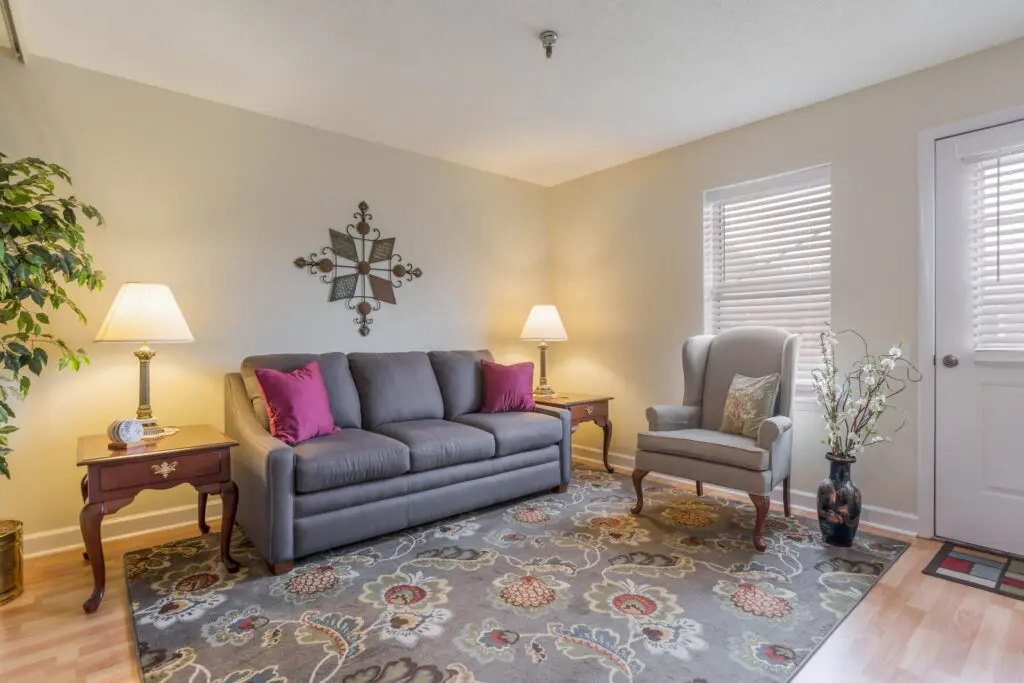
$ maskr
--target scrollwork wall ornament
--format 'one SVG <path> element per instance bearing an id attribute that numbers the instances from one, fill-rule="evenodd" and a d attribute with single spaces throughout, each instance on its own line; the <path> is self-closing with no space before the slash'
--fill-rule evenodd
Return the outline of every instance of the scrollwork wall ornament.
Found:
<path id="1" fill-rule="evenodd" d="M 362 200 L 353 216 L 356 222 L 347 225 L 345 232 L 333 229 L 329 230 L 331 244 L 321 249 L 319 254 L 315 253 L 295 259 L 295 266 L 319 277 L 323 282 L 330 285 L 329 302 L 343 300 L 348 308 L 358 315 L 353 321 L 359 325 L 359 334 L 367 336 L 374 321 L 370 314 L 381 309 L 382 303 L 397 304 L 395 289 L 422 276 L 422 270 L 411 263 L 405 263 L 399 254 L 394 253 L 395 238 L 381 238 L 379 229 L 370 226 L 373 217 L 366 202 Z"/>

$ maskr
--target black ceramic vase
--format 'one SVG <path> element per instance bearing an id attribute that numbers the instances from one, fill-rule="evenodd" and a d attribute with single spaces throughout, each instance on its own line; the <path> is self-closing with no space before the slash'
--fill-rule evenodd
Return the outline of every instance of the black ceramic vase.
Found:
<path id="1" fill-rule="evenodd" d="M 837 546 L 848 547 L 852 545 L 858 528 L 861 509 L 861 493 L 851 480 L 850 471 L 851 465 L 856 462 L 856 457 L 834 456 L 828 453 L 825 458 L 830 461 L 830 471 L 828 477 L 821 482 L 817 491 L 817 509 L 819 524 L 823 539 L 826 543 Z"/>

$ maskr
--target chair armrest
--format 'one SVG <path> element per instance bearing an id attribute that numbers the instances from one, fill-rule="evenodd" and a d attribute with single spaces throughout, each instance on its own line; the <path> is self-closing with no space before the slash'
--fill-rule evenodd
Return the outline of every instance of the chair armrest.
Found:
<path id="1" fill-rule="evenodd" d="M 225 432 L 240 444 L 232 450 L 231 466 L 232 478 L 239 488 L 237 521 L 268 563 L 276 563 L 291 560 L 294 556 L 293 522 L 294 516 L 294 453 L 292 448 L 269 434 L 256 418 L 240 375 L 230 374 L 226 376 L 225 397 Z"/>
<path id="2" fill-rule="evenodd" d="M 757 441 L 758 447 L 766 450 L 770 450 L 780 436 L 791 429 L 793 425 L 791 418 L 781 415 L 777 415 L 766 419 L 759 428 Z"/>
<path id="3" fill-rule="evenodd" d="M 572 440 L 572 423 L 570 411 L 559 408 L 537 405 L 534 412 L 560 418 L 562 425 L 562 438 L 560 442 L 561 481 L 562 485 L 567 485 L 571 482 L 572 466 L 572 452 L 571 448 Z"/>
<path id="4" fill-rule="evenodd" d="M 654 405 L 647 408 L 646 414 L 650 431 L 667 431 L 699 428 L 701 420 L 701 408 L 697 406 L 674 405 Z"/>

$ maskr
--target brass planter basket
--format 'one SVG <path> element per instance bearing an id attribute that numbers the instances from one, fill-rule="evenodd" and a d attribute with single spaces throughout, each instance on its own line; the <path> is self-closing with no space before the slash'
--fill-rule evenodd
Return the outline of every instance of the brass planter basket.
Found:
<path id="1" fill-rule="evenodd" d="M 10 602 L 22 595 L 24 588 L 22 547 L 23 525 L 20 521 L 4 520 L 0 522 L 0 606 Z"/>

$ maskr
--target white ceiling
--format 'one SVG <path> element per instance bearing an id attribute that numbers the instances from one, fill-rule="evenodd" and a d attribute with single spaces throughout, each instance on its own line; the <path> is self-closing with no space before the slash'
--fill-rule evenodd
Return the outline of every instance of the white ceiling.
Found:
<path id="1" fill-rule="evenodd" d="M 1024 0 L 291 0 L 14 0 L 22 43 L 29 52 L 94 70 L 545 185 L 551 185 L 718 132 L 889 79 L 1024 35 Z M 553 60 L 545 60 L 536 35 L 548 27 L 560 33 Z"/>

